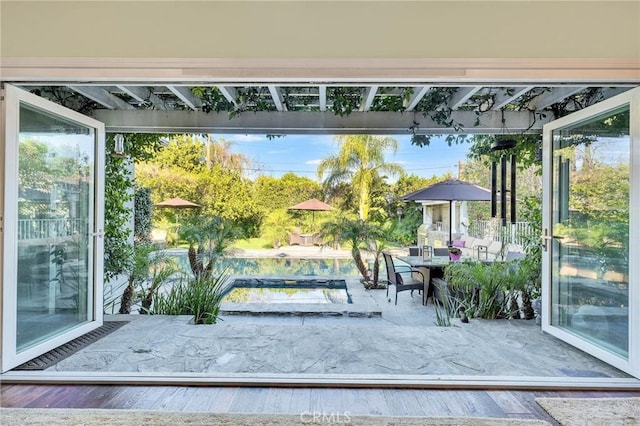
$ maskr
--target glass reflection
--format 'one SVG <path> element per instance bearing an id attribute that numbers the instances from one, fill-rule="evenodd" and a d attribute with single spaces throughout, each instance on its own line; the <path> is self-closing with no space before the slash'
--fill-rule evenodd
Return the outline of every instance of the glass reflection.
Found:
<path id="1" fill-rule="evenodd" d="M 93 211 L 94 151 L 95 143 L 94 130 L 25 104 L 20 105 L 20 127 L 18 153 L 18 213 L 17 346 L 18 353 L 89 320 L 90 276 L 90 247 L 89 230 L 94 228 L 92 223 Z"/>
<path id="2" fill-rule="evenodd" d="M 624 357 L 628 357 L 629 307 L 629 200 L 630 166 L 629 111 L 628 106 L 553 133 L 553 237 L 552 324 L 578 336 L 604 349 Z"/>

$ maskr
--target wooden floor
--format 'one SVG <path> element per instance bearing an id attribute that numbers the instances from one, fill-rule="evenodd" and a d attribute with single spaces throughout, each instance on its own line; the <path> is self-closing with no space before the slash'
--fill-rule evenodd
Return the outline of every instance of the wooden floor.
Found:
<path id="1" fill-rule="evenodd" d="M 554 425 L 558 424 L 536 404 L 535 397 L 639 397 L 640 392 L 550 391 L 515 391 L 493 390 L 488 391 L 438 390 L 294 388 L 153 386 L 92 385 L 2 385 L 0 389 L 0 406 L 5 407 L 42 408 L 93 408 L 235 413 L 287 413 L 298 414 L 311 412 L 401 416 L 457 416 L 532 419 L 543 419 Z"/>

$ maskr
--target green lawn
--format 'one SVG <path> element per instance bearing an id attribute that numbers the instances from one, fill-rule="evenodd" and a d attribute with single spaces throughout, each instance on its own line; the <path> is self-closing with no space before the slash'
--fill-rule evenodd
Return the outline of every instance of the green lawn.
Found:
<path id="1" fill-rule="evenodd" d="M 251 238 L 249 239 L 237 240 L 233 245 L 234 248 L 243 249 L 258 249 L 273 248 L 272 243 L 264 238 Z"/>

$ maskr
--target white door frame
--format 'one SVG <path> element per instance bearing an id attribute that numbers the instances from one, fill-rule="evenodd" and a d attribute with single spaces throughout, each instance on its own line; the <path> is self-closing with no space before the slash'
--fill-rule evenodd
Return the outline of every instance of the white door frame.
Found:
<path id="1" fill-rule="evenodd" d="M 3 226 L 1 255 L 0 259 L 2 276 L 0 295 L 2 306 L 1 324 L 2 330 L 2 339 L 0 353 L 2 372 L 6 371 L 101 326 L 103 321 L 103 285 L 104 241 L 102 234 L 104 227 L 104 174 L 105 128 L 103 123 L 5 83 L 2 93 L 4 98 L 2 102 L 3 142 L 0 146 L 0 157 L 4 156 L 8 161 L 3 161 L 1 200 L 2 198 L 4 224 L 17 224 L 18 214 L 18 188 L 17 184 L 18 164 L 19 107 L 21 102 L 28 104 L 81 124 L 95 129 L 95 156 L 94 203 L 92 207 L 94 219 L 93 240 L 93 254 L 94 261 L 92 273 L 93 285 L 90 291 L 94 294 L 90 321 L 23 351 L 18 354 L 16 348 L 17 317 L 16 319 L 18 236 L 17 229 L 13 226 Z"/>
<path id="2" fill-rule="evenodd" d="M 542 284 L 543 312 L 542 330 L 640 379 L 640 209 L 632 206 L 640 206 L 640 88 L 636 88 L 569 115 L 545 125 L 543 131 L 543 237 L 546 241 L 546 246 L 551 248 L 552 210 L 552 165 L 553 158 L 552 147 L 552 131 L 614 109 L 625 104 L 630 106 L 630 175 L 629 274 L 629 347 L 628 360 L 616 355 L 563 330 L 551 324 L 551 316 L 552 250 L 544 250 L 542 261 Z"/>

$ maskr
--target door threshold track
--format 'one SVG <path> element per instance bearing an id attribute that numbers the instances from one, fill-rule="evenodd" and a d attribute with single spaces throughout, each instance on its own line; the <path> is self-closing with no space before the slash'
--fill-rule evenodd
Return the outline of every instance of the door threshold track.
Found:
<path id="1" fill-rule="evenodd" d="M 173 385 L 219 387 L 289 387 L 322 388 L 391 388 L 414 389 L 463 389 L 560 390 L 640 390 L 640 380 L 633 378 L 587 377 L 461 376 L 389 375 L 340 375 L 326 374 L 322 375 L 300 374 L 252 374 L 242 373 L 219 375 L 204 373 L 144 373 L 122 372 L 65 372 L 31 371 L 10 371 L 0 375 L 0 380 L 5 384 L 55 384 L 98 385 L 102 384 L 119 385 Z"/>

